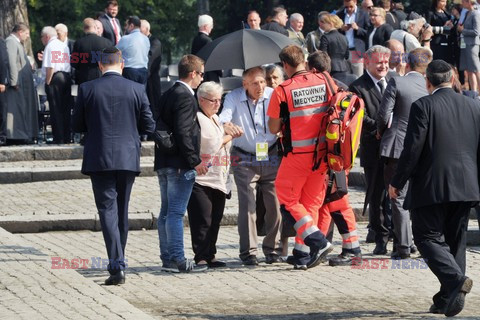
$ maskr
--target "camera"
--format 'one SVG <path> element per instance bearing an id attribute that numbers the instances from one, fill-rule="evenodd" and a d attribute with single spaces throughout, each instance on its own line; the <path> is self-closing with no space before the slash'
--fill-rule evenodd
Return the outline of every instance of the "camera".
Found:
<path id="1" fill-rule="evenodd" d="M 451 27 L 449 26 L 433 26 L 432 28 L 432 32 L 435 34 L 449 34 L 451 30 Z"/>

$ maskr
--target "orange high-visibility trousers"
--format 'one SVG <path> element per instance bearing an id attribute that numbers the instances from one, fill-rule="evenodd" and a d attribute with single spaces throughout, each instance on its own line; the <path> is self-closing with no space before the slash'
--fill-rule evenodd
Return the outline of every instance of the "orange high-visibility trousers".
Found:
<path id="1" fill-rule="evenodd" d="M 296 233 L 294 250 L 300 251 L 305 254 L 309 254 L 310 248 L 306 246 L 304 240 L 310 235 L 320 236 L 322 241 L 326 241 L 323 235 L 316 235 L 320 232 L 317 226 L 318 216 L 318 211 L 321 206 L 325 196 L 327 165 L 323 163 L 318 170 L 312 171 L 313 163 L 313 153 L 293 154 L 291 153 L 283 158 L 277 174 L 275 184 L 277 196 L 282 208 L 287 211 L 296 222 L 294 226 Z"/>
<path id="2" fill-rule="evenodd" d="M 348 199 L 348 194 L 340 199 L 325 204 L 319 209 L 318 220 L 318 227 L 322 233 L 327 234 L 332 220 L 332 218 L 342 238 L 342 253 L 359 253 L 360 249 L 357 230 L 356 227 L 356 218 Z"/>

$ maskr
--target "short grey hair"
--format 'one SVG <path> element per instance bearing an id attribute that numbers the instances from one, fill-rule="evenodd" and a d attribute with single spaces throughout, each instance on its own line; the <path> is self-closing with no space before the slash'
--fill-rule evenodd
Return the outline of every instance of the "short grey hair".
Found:
<path id="1" fill-rule="evenodd" d="M 207 81 L 209 82 L 204 82 L 198 87 L 197 92 L 197 99 L 199 100 L 200 96 L 204 98 L 208 95 L 216 95 L 214 94 L 221 95 L 223 92 L 223 86 L 213 81 Z"/>
<path id="2" fill-rule="evenodd" d="M 402 30 L 407 31 L 412 25 L 419 24 L 421 23 L 422 25 L 426 23 L 426 22 L 425 18 L 421 17 L 421 18 L 410 20 L 405 20 L 401 21 L 400 25 Z"/>
<path id="3" fill-rule="evenodd" d="M 58 32 L 68 33 L 68 29 L 66 25 L 62 23 L 60 23 L 55 26 L 55 30 Z"/>
<path id="4" fill-rule="evenodd" d="M 50 37 L 57 37 L 57 33 L 55 29 L 51 26 L 46 26 L 42 29 L 41 33 L 42 37 L 44 35 L 48 35 Z"/>
<path id="5" fill-rule="evenodd" d="M 303 16 L 299 13 L 294 13 L 290 15 L 290 22 L 294 21 L 298 21 L 303 19 Z"/>
<path id="6" fill-rule="evenodd" d="M 204 25 L 213 25 L 213 18 L 211 16 L 204 14 L 206 15 L 200 15 L 198 18 L 198 27 L 200 27 Z"/>
<path id="7" fill-rule="evenodd" d="M 379 45 L 375 45 L 373 46 L 365 52 L 365 58 L 368 58 L 366 59 L 371 60 L 375 55 L 382 54 L 386 54 L 391 55 L 391 50 L 383 46 Z"/>

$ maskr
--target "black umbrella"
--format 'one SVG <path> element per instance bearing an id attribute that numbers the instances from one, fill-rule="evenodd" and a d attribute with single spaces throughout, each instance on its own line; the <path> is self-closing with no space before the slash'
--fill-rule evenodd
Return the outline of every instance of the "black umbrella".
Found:
<path id="1" fill-rule="evenodd" d="M 286 45 L 295 44 L 289 38 L 279 33 L 271 31 L 246 29 L 242 29 L 221 37 L 204 46 L 196 55 L 200 57 L 206 61 L 205 67 L 205 71 L 229 69 L 245 69 L 270 63 L 279 62 L 278 54 Z"/>

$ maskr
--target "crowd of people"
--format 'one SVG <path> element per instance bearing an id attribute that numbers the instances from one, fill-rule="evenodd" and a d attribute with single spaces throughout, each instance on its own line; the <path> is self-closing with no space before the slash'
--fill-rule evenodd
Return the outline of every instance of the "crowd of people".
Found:
<path id="1" fill-rule="evenodd" d="M 331 266 L 350 265 L 362 257 L 354 213 L 345 194 L 335 198 L 331 185 L 348 179 L 348 171 L 333 172 L 326 162 L 325 112 L 338 88 L 351 91 L 363 100 L 365 107 L 360 147 L 360 164 L 364 169 L 367 186 L 365 206 L 369 208 L 369 234 L 366 241 L 376 243 L 372 255 L 386 255 L 388 242 L 393 238 L 392 259 L 409 259 L 418 249 L 442 284 L 429 312 L 455 315 L 461 311 L 473 281 L 465 275 L 465 231 L 470 207 L 480 200 L 477 176 L 477 153 L 480 130 L 480 105 L 477 101 L 480 79 L 480 6 L 476 0 L 463 0 L 447 9 L 445 0 L 433 0 L 431 10 L 423 17 L 414 12 L 405 14 L 401 1 L 343 0 L 343 7 L 334 13 L 320 11 L 317 16 L 318 28 L 303 36 L 304 19 L 300 13 L 287 14 L 287 8 L 275 7 L 264 25 L 257 11 L 250 11 L 246 20 L 249 28 L 278 32 L 290 38 L 293 42 L 279 53 L 280 64 L 253 67 L 243 71 L 241 86 L 225 94 L 220 82 L 222 71 L 205 72 L 203 60 L 195 55 L 212 40 L 213 18 L 207 14 L 198 17 L 198 34 L 193 38 L 191 54 L 184 55 L 178 64 L 178 79 L 171 88 L 162 93 L 158 73 L 161 61 L 161 43 L 150 34 L 149 22 L 130 15 L 125 23 L 124 34 L 117 18 L 118 2 L 108 1 L 103 14 L 83 20 L 85 36 L 74 42 L 68 39 L 68 28 L 62 24 L 43 27 L 41 34 L 44 50 L 39 53 L 49 106 L 54 143 L 72 143 L 72 131 L 86 134 L 82 172 L 90 175 L 110 263 L 108 285 L 125 283 L 125 249 L 128 231 L 128 202 L 135 177 L 139 172 L 140 137 L 146 138 L 162 126 L 173 144 L 168 152 L 155 147 L 155 166 L 160 186 L 161 206 L 158 221 L 159 248 L 163 271 L 172 272 L 199 272 L 228 265 L 216 258 L 216 243 L 225 205 L 232 183 L 236 184 L 238 196 L 239 257 L 244 265 L 253 266 L 259 264 L 258 235 L 264 235 L 261 247 L 266 263 L 290 263 L 298 270 L 307 270 L 326 260 L 332 249 L 332 230 L 335 223 L 342 238 L 342 252 L 328 260 Z M 29 36 L 29 27 L 20 22 L 0 48 L 2 119 L 0 143 L 32 143 L 38 133 L 37 100 L 30 64 L 22 44 Z M 182 223 L 186 211 L 188 215 L 194 259 L 186 258 Z M 80 87 L 72 116 L 71 75 Z M 288 237 L 296 237 L 292 255 L 288 256 Z M 464 115 L 455 106 L 465 108 Z"/>

